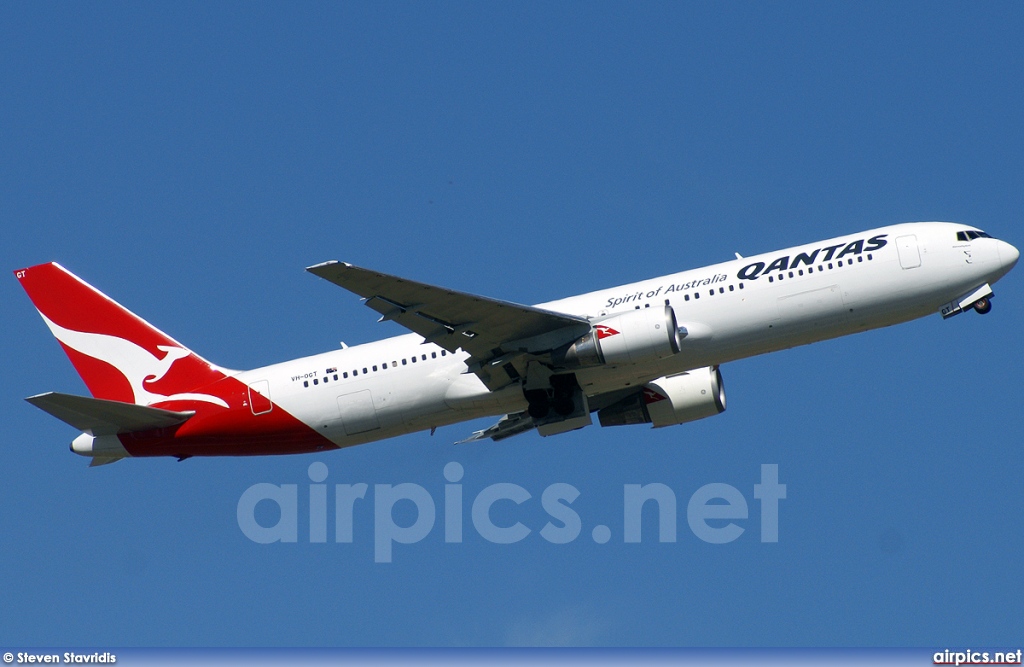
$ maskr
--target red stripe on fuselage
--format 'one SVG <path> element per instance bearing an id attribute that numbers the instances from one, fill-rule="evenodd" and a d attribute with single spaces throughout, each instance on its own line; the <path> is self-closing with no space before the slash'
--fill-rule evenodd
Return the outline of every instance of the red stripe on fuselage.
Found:
<path id="1" fill-rule="evenodd" d="M 233 377 L 228 377 L 209 385 L 196 389 L 197 393 L 215 396 L 228 403 L 228 408 L 202 401 L 186 400 L 164 401 L 153 406 L 178 411 L 196 411 L 195 415 L 183 424 L 174 427 L 119 435 L 119 439 L 132 457 L 167 456 L 238 456 L 306 453 L 337 448 L 334 443 L 275 403 L 269 412 L 254 414 L 248 403 L 248 387 Z"/>

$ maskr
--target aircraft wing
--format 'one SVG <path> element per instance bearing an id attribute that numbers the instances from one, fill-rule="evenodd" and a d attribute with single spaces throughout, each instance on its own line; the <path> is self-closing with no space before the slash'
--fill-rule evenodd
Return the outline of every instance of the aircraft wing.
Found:
<path id="1" fill-rule="evenodd" d="M 306 268 L 312 273 L 352 292 L 363 298 L 368 306 L 382 315 L 380 321 L 391 320 L 424 337 L 425 342 L 434 343 L 452 352 L 462 349 L 470 354 L 469 366 L 491 390 L 497 389 L 519 378 L 523 368 L 515 369 L 524 354 L 542 354 L 574 340 L 590 331 L 591 323 L 584 318 L 452 290 L 373 271 L 337 261 L 331 261 Z"/>

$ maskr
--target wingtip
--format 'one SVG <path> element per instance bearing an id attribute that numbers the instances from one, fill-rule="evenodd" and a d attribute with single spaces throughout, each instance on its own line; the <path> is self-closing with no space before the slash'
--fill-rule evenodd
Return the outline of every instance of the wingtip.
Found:
<path id="1" fill-rule="evenodd" d="M 330 260 L 307 267 L 306 266 L 306 271 L 319 275 L 319 272 L 329 268 L 329 267 L 340 266 L 347 268 L 353 268 L 352 264 L 345 262 L 341 262 L 337 260 Z"/>
<path id="2" fill-rule="evenodd" d="M 484 430 L 474 432 L 474 433 L 469 436 L 461 440 L 456 441 L 452 444 L 456 445 L 460 445 L 478 441 L 487 437 L 484 434 Z"/>
<path id="3" fill-rule="evenodd" d="M 330 260 L 316 264 L 306 267 L 305 271 L 306 270 L 315 274 L 317 270 L 340 263 L 336 260 Z"/>

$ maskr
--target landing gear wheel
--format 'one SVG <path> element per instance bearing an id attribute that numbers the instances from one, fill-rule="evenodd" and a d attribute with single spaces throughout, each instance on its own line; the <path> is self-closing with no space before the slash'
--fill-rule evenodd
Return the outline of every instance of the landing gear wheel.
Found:
<path id="1" fill-rule="evenodd" d="M 543 419 L 549 414 L 550 408 L 550 400 L 545 390 L 531 390 L 524 393 L 529 405 L 528 408 L 528 414 L 535 419 Z"/>
<path id="2" fill-rule="evenodd" d="M 543 419 L 549 414 L 550 409 L 548 404 L 535 403 L 531 403 L 528 408 L 528 414 L 534 419 Z"/>
<path id="3" fill-rule="evenodd" d="M 982 314 L 986 314 L 990 312 L 992 308 L 991 300 L 987 297 L 983 297 L 974 303 L 973 306 L 977 313 Z"/>
<path id="4" fill-rule="evenodd" d="M 553 394 L 552 407 L 557 414 L 562 417 L 567 417 L 575 411 L 575 404 L 573 398 L 574 392 L 578 386 L 573 376 L 557 376 L 552 378 Z"/>
<path id="5" fill-rule="evenodd" d="M 575 406 L 571 396 L 565 397 L 556 397 L 553 403 L 553 408 L 558 415 L 565 417 L 570 415 L 575 411 Z"/>

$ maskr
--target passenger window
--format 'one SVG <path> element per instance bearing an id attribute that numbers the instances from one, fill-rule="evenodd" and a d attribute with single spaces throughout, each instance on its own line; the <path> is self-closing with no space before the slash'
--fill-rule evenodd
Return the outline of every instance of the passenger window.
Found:
<path id="1" fill-rule="evenodd" d="M 768 279 L 769 282 L 772 283 L 774 282 L 774 278 L 771 276 L 769 276 Z"/>
<path id="2" fill-rule="evenodd" d="M 373 365 L 372 368 L 373 371 L 377 373 L 378 367 L 377 365 Z"/>
<path id="3" fill-rule="evenodd" d="M 427 358 L 426 354 L 422 354 L 422 359 L 424 362 Z"/>
<path id="4" fill-rule="evenodd" d="M 733 285 L 729 285 L 729 290 L 730 292 L 734 291 L 734 287 Z"/>
<path id="5" fill-rule="evenodd" d="M 401 361 L 402 366 L 407 365 L 407 361 L 404 357 Z"/>
<path id="6" fill-rule="evenodd" d="M 859 262 L 857 263 L 862 263 L 864 261 L 862 256 L 858 256 L 857 260 Z"/>
<path id="7" fill-rule="evenodd" d="M 691 299 L 690 298 L 689 294 L 685 294 L 687 295 L 684 295 L 684 301 L 688 301 L 687 302 Z"/>
<path id="8" fill-rule="evenodd" d="M 343 378 L 346 379 L 348 378 L 349 374 L 348 372 L 343 372 Z"/>
<path id="9" fill-rule="evenodd" d="M 722 294 L 725 292 L 724 288 L 720 287 L 719 289 L 719 293 Z"/>
<path id="10" fill-rule="evenodd" d="M 739 289 L 744 289 L 744 284 L 742 283 L 739 284 Z"/>
<path id="11" fill-rule="evenodd" d="M 798 273 L 801 277 L 802 276 L 804 275 L 804 271 L 802 269 L 798 271 Z"/>
<path id="12" fill-rule="evenodd" d="M 789 278 L 793 278 L 794 276 L 794 274 L 791 270 L 788 274 Z"/>
<path id="13" fill-rule="evenodd" d="M 308 381 L 304 381 L 303 386 L 308 388 L 309 387 L 309 383 Z"/>
<path id="14" fill-rule="evenodd" d="M 414 355 L 411 359 L 412 363 L 416 363 L 417 361 L 417 359 Z"/>
<path id="15" fill-rule="evenodd" d="M 319 383 L 318 379 L 314 378 L 313 383 L 314 385 L 318 385 Z"/>
<path id="16" fill-rule="evenodd" d="M 431 358 L 435 359 L 437 358 L 437 354 L 436 352 L 432 352 L 431 354 Z"/>
<path id="17" fill-rule="evenodd" d="M 352 373 L 354 377 L 355 376 L 358 376 L 358 370 L 356 370 L 354 369 Z"/>
<path id="18" fill-rule="evenodd" d="M 364 367 L 362 370 L 362 371 L 364 375 L 368 373 L 367 368 Z"/>
<path id="19" fill-rule="evenodd" d="M 444 350 L 441 351 L 441 357 L 446 356 L 446 351 Z"/>

